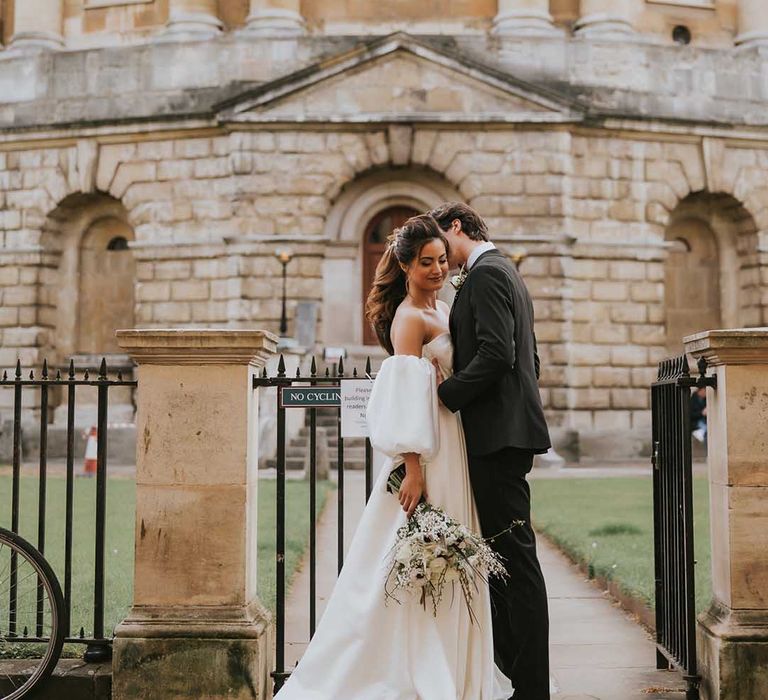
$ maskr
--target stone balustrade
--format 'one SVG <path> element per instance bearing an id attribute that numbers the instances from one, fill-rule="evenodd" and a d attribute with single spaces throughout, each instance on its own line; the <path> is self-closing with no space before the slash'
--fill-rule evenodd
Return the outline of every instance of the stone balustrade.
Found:
<path id="1" fill-rule="evenodd" d="M 10 46 L 16 49 L 23 50 L 56 49 L 63 46 L 62 28 L 63 22 L 63 0 L 17 0 L 14 6 L 14 27 L 11 39 Z"/>
<path id="2" fill-rule="evenodd" d="M 208 38 L 221 32 L 222 24 L 217 13 L 217 0 L 170 0 L 168 21 L 164 35 L 167 38 Z"/>
<path id="3" fill-rule="evenodd" d="M 552 17 L 549 10 L 549 0 L 498 0 L 498 12 L 493 22 L 493 33 L 500 35 L 539 36 L 555 36 L 563 33 L 554 26 Z"/>
<path id="4" fill-rule="evenodd" d="M 9 46 L 19 50 L 60 49 L 64 44 L 63 32 L 65 0 L 13 0 L 13 29 Z M 580 0 L 579 17 L 574 26 L 575 35 L 585 38 L 622 40 L 635 33 L 637 20 L 646 9 L 643 0 Z M 492 33 L 501 36 L 565 36 L 564 30 L 555 25 L 551 12 L 551 0 L 498 0 L 497 12 L 492 23 Z M 217 0 L 168 0 L 168 19 L 164 30 L 159 36 L 160 40 L 177 39 L 202 39 L 214 37 L 223 31 Z M 269 37 L 284 37 L 299 36 L 306 33 L 306 23 L 301 11 L 300 0 L 251 0 L 245 26 L 248 34 Z M 763 0 L 737 0 L 737 31 L 734 42 L 743 49 L 768 48 L 768 17 Z"/>
<path id="5" fill-rule="evenodd" d="M 250 13 L 247 20 L 247 29 L 249 33 L 268 36 L 294 36 L 303 34 L 305 30 L 305 23 L 300 11 L 300 0 L 250 0 Z"/>

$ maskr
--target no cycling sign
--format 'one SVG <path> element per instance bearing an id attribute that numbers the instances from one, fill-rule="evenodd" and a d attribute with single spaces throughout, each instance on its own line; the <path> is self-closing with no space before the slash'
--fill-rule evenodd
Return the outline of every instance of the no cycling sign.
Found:
<path id="1" fill-rule="evenodd" d="M 290 386 L 280 388 L 280 406 L 285 409 L 292 408 L 323 408 L 327 407 L 340 408 L 341 437 L 368 437 L 369 433 L 366 418 L 366 410 L 372 387 L 371 379 L 353 380 L 346 380 L 340 385 L 305 387 Z"/>

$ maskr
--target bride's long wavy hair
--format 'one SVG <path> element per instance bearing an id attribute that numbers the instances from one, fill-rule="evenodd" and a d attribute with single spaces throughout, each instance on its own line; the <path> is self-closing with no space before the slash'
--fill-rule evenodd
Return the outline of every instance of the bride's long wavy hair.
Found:
<path id="1" fill-rule="evenodd" d="M 394 230 L 387 240 L 388 244 L 383 255 L 376 268 L 373 284 L 366 303 L 366 318 L 370 322 L 380 344 L 390 355 L 394 355 L 394 348 L 389 335 L 396 310 L 407 294 L 406 275 L 401 266 L 407 266 L 418 257 L 424 245 L 435 239 L 442 241 L 448 254 L 448 242 L 436 221 L 429 213 L 409 218 L 401 227 Z"/>

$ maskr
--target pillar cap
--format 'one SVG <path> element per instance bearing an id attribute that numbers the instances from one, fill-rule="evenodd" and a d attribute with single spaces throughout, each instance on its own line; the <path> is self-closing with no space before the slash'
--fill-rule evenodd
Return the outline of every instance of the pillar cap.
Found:
<path id="1" fill-rule="evenodd" d="M 118 343 L 138 364 L 171 365 L 251 365 L 262 367 L 268 358 L 276 352 L 278 340 L 277 336 L 265 330 L 199 329 L 132 329 L 115 331 Z"/>
<path id="2" fill-rule="evenodd" d="M 768 327 L 728 329 L 704 331 L 684 338 L 685 351 L 697 358 L 704 357 L 710 366 L 725 365 L 743 365 L 768 364 Z"/>

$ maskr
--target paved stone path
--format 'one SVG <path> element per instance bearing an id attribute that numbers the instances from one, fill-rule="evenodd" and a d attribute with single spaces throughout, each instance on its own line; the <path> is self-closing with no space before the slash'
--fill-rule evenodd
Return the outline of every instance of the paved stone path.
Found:
<path id="1" fill-rule="evenodd" d="M 552 674 L 559 689 L 552 700 L 684 700 L 684 687 L 679 673 L 655 671 L 655 649 L 650 635 L 608 597 L 589 582 L 560 552 L 540 537 L 539 553 L 548 588 L 551 626 L 550 642 Z M 286 653 L 287 667 L 291 669 L 306 648 L 308 636 L 309 565 L 304 565 L 293 584 L 287 604 L 286 635 L 288 646 Z M 318 534 L 318 617 L 334 585 L 336 573 L 336 500 L 332 495 L 320 519 Z M 362 474 L 350 473 L 345 477 L 345 530 L 347 546 L 362 509 L 364 488 Z M 636 468 L 628 468 L 625 475 L 641 473 L 639 464 Z M 557 478 L 554 474 L 537 474 L 535 478 Z M 565 469 L 564 477 L 577 470 Z M 600 469 L 594 476 L 602 476 L 604 471 Z"/>

